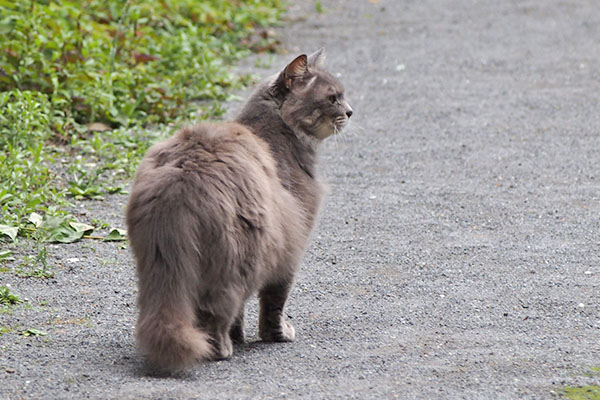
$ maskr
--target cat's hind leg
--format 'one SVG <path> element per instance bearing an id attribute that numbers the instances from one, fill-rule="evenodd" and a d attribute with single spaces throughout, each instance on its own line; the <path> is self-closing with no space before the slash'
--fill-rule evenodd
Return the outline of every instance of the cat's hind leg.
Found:
<path id="1" fill-rule="evenodd" d="M 284 283 L 270 284 L 261 289 L 259 293 L 260 310 L 259 319 L 259 335 L 264 342 L 287 342 L 295 340 L 295 331 L 292 325 L 283 318 L 283 309 L 291 287 L 291 282 L 282 282 Z"/>

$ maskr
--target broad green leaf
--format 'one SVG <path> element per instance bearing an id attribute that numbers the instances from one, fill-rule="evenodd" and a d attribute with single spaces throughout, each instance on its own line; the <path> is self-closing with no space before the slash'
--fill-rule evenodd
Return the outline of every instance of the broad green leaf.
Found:
<path id="1" fill-rule="evenodd" d="M 69 243 L 75 242 L 81 239 L 85 232 L 79 231 L 72 227 L 68 217 L 64 217 L 46 216 L 39 229 L 44 231 L 45 235 L 42 237 L 44 241 L 48 242 Z"/>
<path id="2" fill-rule="evenodd" d="M 58 216 L 46 215 L 42 222 L 39 226 L 39 228 L 47 230 L 51 230 L 55 229 L 61 225 L 61 224 L 65 224 L 68 223 L 67 217 L 63 216 Z"/>
<path id="3" fill-rule="evenodd" d="M 3 7 L 14 8 L 15 6 L 12 1 L 2 0 L 0 0 L 0 6 Z"/>
<path id="4" fill-rule="evenodd" d="M 57 228 L 51 231 L 49 237 L 45 240 L 48 242 L 67 243 L 71 243 L 75 242 L 79 240 L 84 236 L 84 232 L 79 232 L 75 230 L 69 226 L 62 225 Z"/>
<path id="5" fill-rule="evenodd" d="M 104 241 L 122 241 L 126 240 L 126 231 L 122 229 L 114 228 L 109 233 L 104 239 Z"/>

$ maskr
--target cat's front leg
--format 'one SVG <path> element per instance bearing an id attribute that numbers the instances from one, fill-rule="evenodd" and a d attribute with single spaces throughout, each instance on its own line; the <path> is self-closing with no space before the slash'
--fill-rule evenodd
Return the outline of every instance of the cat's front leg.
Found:
<path id="1" fill-rule="evenodd" d="M 290 288 L 290 283 L 284 283 L 280 284 L 271 284 L 260 290 L 259 295 L 260 303 L 259 326 L 259 335 L 264 342 L 286 342 L 295 340 L 295 331 L 293 326 L 288 322 L 284 320 L 283 313 L 284 305 L 287 299 Z"/>
<path id="2" fill-rule="evenodd" d="M 231 339 L 234 344 L 242 344 L 245 342 L 244 331 L 244 307 L 242 307 L 234 321 L 230 329 L 229 334 Z"/>

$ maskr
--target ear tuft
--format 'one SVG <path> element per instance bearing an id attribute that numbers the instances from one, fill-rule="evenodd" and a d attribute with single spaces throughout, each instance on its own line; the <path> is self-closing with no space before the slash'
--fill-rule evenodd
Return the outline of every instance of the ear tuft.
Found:
<path id="1" fill-rule="evenodd" d="M 287 65 L 283 72 L 285 85 L 289 90 L 292 86 L 292 82 L 297 79 L 301 78 L 307 73 L 308 67 L 308 60 L 307 56 L 303 54 L 299 56 Z"/>
<path id="2" fill-rule="evenodd" d="M 308 62 L 309 66 L 313 67 L 321 68 L 323 65 L 326 58 L 325 50 L 326 49 L 322 48 L 311 54 L 308 58 Z"/>

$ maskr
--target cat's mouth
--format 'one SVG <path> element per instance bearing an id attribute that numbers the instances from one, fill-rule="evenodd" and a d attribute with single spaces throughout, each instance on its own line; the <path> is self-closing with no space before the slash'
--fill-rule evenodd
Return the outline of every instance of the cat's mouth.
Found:
<path id="1" fill-rule="evenodd" d="M 336 134 L 341 133 L 341 132 L 345 127 L 349 120 L 349 118 L 345 116 L 339 116 L 333 120 L 334 134 Z"/>
<path id="2" fill-rule="evenodd" d="M 314 124 L 311 130 L 318 139 L 323 140 L 328 137 L 334 135 L 339 134 L 343 131 L 347 124 L 349 120 L 349 118 L 345 116 L 338 116 L 338 117 L 331 119 L 322 118 Z"/>

